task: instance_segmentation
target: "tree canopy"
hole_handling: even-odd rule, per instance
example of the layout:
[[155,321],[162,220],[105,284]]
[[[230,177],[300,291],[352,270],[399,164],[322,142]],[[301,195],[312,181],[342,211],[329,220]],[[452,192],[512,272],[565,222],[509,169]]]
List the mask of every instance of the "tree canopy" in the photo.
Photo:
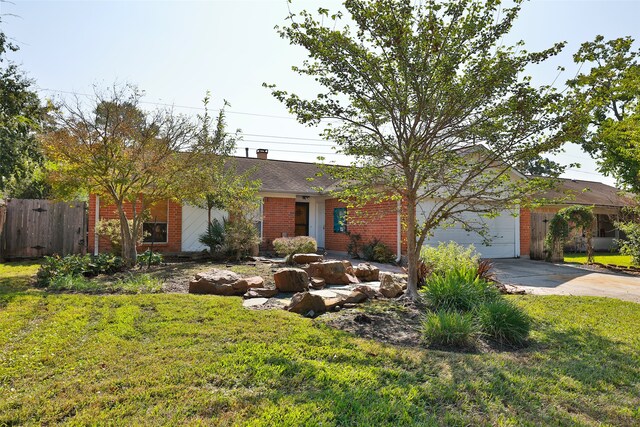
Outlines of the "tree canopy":
[[395,0],[345,0],[346,14],[321,8],[315,13],[304,11],[289,16],[289,25],[277,29],[282,38],[307,50],[309,57],[302,65],[293,67],[298,74],[316,79],[322,89],[315,98],[308,99],[270,85],[273,95],[280,100],[306,125],[324,125],[323,137],[337,144],[341,153],[352,156],[353,168],[328,168],[345,185],[335,194],[352,205],[388,199],[403,200],[406,204],[405,226],[407,231],[410,297],[417,296],[417,260],[421,246],[434,228],[457,222],[476,229],[479,224],[469,224],[467,212],[492,215],[517,204],[532,191],[536,182],[514,178],[513,165],[533,159],[541,153],[558,147],[562,139],[554,137],[561,128],[562,119],[558,105],[561,96],[548,86],[534,87],[525,72],[527,68],[557,54],[564,45],[559,43],[541,52],[528,52],[521,42],[512,47],[502,44],[520,10],[520,1],[515,1],[513,7],[503,8],[500,1],[463,0],[454,2]]
[[575,78],[568,81],[568,86],[572,89],[570,107],[573,115],[575,130],[578,135],[577,140],[587,152],[598,158],[599,169],[603,174],[615,177],[620,185],[636,194],[640,194],[640,65],[640,50],[633,49],[634,39],[629,36],[606,41],[603,36],[597,36],[594,41],[584,43],[574,56],[575,62],[591,67],[588,72],[578,74]]
[[47,109],[41,106],[39,98],[33,87],[33,81],[26,77],[17,65],[9,60],[7,55],[18,50],[18,46],[10,42],[4,32],[0,32],[0,194],[12,197],[25,198],[42,198],[48,196],[49,188],[45,183],[42,167],[44,159],[38,147],[36,133],[41,127],[46,116]]

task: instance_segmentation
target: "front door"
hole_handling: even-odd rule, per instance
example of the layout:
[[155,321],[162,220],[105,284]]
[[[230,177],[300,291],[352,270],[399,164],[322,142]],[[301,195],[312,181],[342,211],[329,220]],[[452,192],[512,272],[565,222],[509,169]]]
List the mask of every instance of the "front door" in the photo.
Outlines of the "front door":
[[295,208],[295,236],[309,236],[309,202],[297,202]]

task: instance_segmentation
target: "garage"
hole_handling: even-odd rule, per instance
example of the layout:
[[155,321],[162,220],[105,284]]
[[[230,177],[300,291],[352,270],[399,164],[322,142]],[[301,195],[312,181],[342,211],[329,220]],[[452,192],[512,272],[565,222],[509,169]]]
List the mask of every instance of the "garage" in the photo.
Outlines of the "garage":
[[[465,229],[463,224],[457,223],[449,227],[445,227],[434,230],[433,235],[424,244],[434,246],[441,242],[454,241],[459,244],[466,246],[473,244],[482,258],[512,258],[520,256],[519,243],[519,216],[515,215],[510,211],[503,211],[500,215],[494,218],[487,218],[475,213],[464,213],[463,218],[469,224],[473,224],[474,229],[485,223],[487,230],[487,235],[483,237],[476,232]],[[418,218],[433,209],[434,203],[425,203],[418,206]]]

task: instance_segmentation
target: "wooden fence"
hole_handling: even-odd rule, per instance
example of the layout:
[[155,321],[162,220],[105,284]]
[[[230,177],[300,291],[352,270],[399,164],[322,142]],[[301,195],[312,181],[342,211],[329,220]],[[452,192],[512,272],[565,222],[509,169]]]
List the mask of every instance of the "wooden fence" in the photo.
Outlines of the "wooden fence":
[[56,254],[62,255],[86,253],[87,220],[86,203],[80,202],[54,202],[46,200],[26,199],[9,199],[6,204],[6,216],[0,239],[0,257],[5,259],[32,258]]
[[530,259],[535,260],[544,260],[546,256],[544,249],[544,242],[548,228],[548,223],[556,213],[547,213],[531,212],[531,218],[530,222],[531,226],[530,255]]

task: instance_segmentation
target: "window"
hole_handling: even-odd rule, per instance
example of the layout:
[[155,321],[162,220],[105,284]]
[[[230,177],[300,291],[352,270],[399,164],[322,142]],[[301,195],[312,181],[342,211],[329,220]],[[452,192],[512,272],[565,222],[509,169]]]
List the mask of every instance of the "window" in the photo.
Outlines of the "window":
[[333,229],[334,233],[347,233],[347,208],[334,208],[333,221]]
[[615,232],[616,230],[611,217],[605,214],[597,214],[596,216],[597,232],[594,236],[601,237],[616,237]]
[[149,210],[149,217],[146,222],[143,223],[143,243],[167,243],[168,232],[168,201],[162,201],[164,202],[159,202],[151,206]]

